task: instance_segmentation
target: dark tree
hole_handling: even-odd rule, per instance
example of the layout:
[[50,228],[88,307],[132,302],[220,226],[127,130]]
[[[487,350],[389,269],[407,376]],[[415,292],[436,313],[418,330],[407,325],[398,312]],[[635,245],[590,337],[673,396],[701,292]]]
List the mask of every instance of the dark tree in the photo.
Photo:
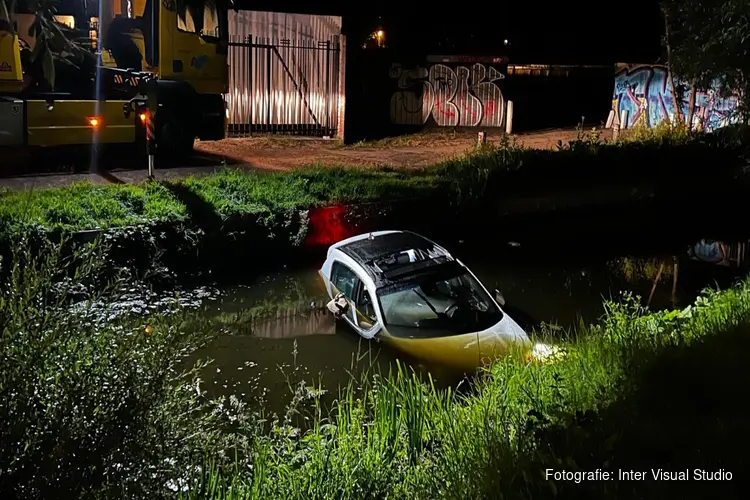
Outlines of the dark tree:
[[[666,31],[664,43],[667,50],[670,69],[677,78],[690,84],[692,90],[698,89],[705,90],[717,85],[723,93],[737,93],[741,96],[739,112],[746,116],[750,106],[750,0],[665,0],[662,10],[665,19]],[[689,114],[693,114],[695,92],[691,92]]]

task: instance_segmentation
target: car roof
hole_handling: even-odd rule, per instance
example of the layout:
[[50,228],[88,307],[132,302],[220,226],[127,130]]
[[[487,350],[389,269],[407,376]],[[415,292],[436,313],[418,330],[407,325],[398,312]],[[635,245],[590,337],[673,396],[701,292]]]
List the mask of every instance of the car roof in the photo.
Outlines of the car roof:
[[358,264],[373,280],[377,288],[388,285],[396,281],[395,276],[390,278],[374,263],[379,259],[401,253],[410,250],[423,250],[432,252],[452,260],[450,254],[443,248],[426,238],[410,231],[380,231],[360,235],[346,239],[332,246],[331,250],[338,250]]

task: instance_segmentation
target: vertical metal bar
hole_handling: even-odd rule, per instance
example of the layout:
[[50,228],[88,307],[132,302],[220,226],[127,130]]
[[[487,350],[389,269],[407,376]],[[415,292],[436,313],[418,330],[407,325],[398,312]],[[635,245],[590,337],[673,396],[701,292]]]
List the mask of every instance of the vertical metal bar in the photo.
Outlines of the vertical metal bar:
[[326,41],[325,70],[325,112],[326,116],[325,123],[325,135],[331,136],[330,129],[330,105],[329,101],[331,85],[330,82],[330,60],[331,44],[330,40]]
[[148,178],[152,180],[154,179],[155,162],[155,143],[154,145],[155,133],[154,114],[149,107],[147,109],[145,122],[146,128],[146,145],[148,157]]
[[271,94],[272,96],[271,87],[271,42],[270,37],[267,41],[266,54],[266,91],[267,99],[266,122],[267,130],[270,129],[271,121]]
[[154,152],[149,152],[148,161],[148,175],[149,179],[154,179],[154,173],[155,157],[153,153]]
[[253,137],[253,111],[255,108],[255,90],[253,87],[253,36],[252,33],[247,36],[247,96],[250,106],[250,111],[248,119],[247,128],[248,136]]

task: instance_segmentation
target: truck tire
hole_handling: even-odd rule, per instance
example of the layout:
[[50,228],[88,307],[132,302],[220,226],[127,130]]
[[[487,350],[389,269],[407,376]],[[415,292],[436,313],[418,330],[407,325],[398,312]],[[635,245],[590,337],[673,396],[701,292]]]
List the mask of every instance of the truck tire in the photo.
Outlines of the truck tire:
[[157,134],[157,150],[159,155],[168,161],[183,160],[189,157],[193,152],[195,141],[195,133],[191,124],[187,120],[181,119],[177,116],[172,114],[168,114],[165,119]]

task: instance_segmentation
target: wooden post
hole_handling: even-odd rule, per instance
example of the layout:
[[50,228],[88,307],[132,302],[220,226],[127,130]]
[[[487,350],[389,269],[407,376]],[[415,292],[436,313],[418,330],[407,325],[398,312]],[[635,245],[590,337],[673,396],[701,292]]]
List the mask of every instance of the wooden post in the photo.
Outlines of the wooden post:
[[346,72],[346,35],[339,35],[339,48],[338,89],[338,106],[337,121],[336,138],[343,142],[345,141],[345,124],[346,86],[345,82]]
[[647,307],[650,307],[657,285],[662,275],[665,265],[663,261],[660,265],[659,269],[653,283],[647,303]]
[[506,118],[506,134],[510,135],[512,133],[513,113],[514,110],[513,101],[507,101]]

